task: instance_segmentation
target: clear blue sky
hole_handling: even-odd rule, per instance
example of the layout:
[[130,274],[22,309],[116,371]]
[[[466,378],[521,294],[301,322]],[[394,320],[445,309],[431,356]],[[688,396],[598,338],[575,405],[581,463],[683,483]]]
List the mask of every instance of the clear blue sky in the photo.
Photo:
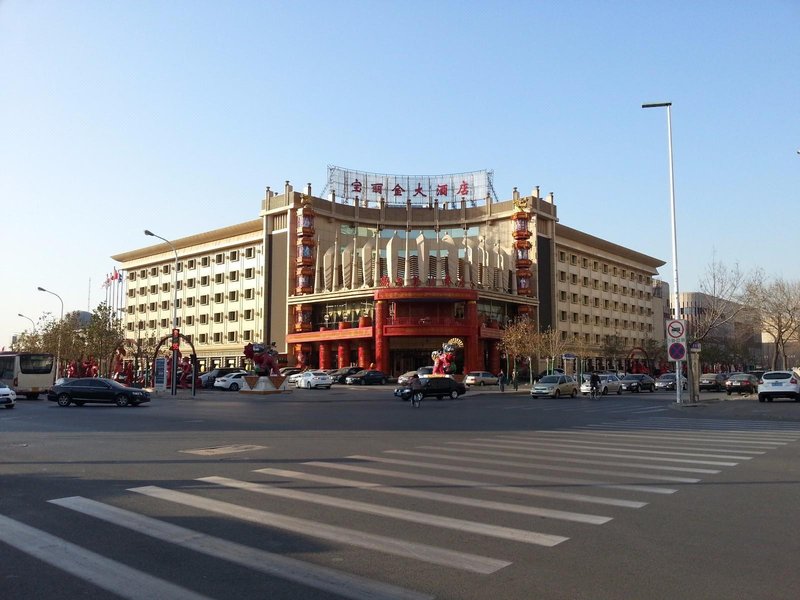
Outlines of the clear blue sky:
[[672,282],[666,113],[640,109],[644,102],[672,101],[680,289],[693,291],[712,257],[790,279],[800,279],[798,212],[800,193],[800,4],[797,0],[513,2],[348,1],[218,2],[205,1],[5,0],[0,3],[0,199],[3,210],[3,295],[0,301],[0,346],[10,344],[11,334],[31,327],[19,312],[37,320],[44,312],[59,313],[59,300],[36,289],[40,285],[62,296],[67,311],[93,308],[105,297],[101,284],[114,265],[110,255],[148,245],[145,228],[172,239],[256,218],[265,187],[281,188],[285,180],[322,192],[328,164],[384,173],[435,174],[493,168],[498,197],[508,199],[513,188],[554,192],[562,223],[667,261],[661,277]]

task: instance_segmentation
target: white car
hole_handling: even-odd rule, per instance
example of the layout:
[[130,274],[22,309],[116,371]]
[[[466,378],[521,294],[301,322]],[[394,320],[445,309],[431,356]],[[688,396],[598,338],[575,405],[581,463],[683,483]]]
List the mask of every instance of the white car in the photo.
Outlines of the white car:
[[759,402],[771,401],[775,398],[789,398],[800,402],[800,379],[793,371],[767,371],[761,376],[758,388],[758,396]]
[[16,399],[16,392],[7,385],[3,383],[0,383],[0,406],[3,406],[8,409],[12,409],[15,407]]
[[568,375],[558,374],[544,376],[535,383],[530,392],[531,397],[536,398],[540,396],[549,396],[555,398],[565,396],[575,397],[578,393],[578,385],[574,377]]
[[297,371],[297,372],[289,374],[287,378],[289,384],[294,385],[296,385],[299,379],[304,373],[309,372],[307,371]]
[[466,386],[476,385],[480,386],[489,385],[496,385],[499,381],[498,377],[489,372],[481,371],[474,371],[467,373],[464,382]]
[[216,379],[213,384],[215,389],[225,389],[231,391],[238,391],[242,389],[250,390],[249,386],[244,378],[250,374],[246,372],[238,372],[236,373],[232,373]]
[[[600,382],[600,389],[601,395],[607,395],[610,393],[622,394],[622,382],[618,376],[613,374],[599,374]],[[588,395],[591,391],[591,374],[587,374],[583,376],[583,382],[581,383],[580,390],[581,394]]]
[[313,371],[309,370],[298,374],[298,376],[295,380],[295,384],[298,389],[304,388],[305,389],[321,388],[330,389],[333,383],[333,378],[329,374],[322,371]]

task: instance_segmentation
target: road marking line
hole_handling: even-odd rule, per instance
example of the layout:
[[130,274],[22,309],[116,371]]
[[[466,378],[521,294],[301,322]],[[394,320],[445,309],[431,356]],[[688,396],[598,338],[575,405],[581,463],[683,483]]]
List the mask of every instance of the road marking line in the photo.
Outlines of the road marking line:
[[265,526],[319,538],[341,544],[346,544],[408,558],[412,558],[431,563],[482,574],[489,574],[512,564],[511,562],[406,541],[326,524],[319,522],[291,517],[272,512],[254,509],[234,504],[152,486],[145,486],[128,490],[140,494]]
[[204,477],[197,480],[257,493],[307,502],[370,514],[398,519],[416,523],[526,543],[545,546],[554,546],[570,538],[566,537],[506,527],[473,522],[442,516],[326,496],[290,489],[220,477]]
[[445,503],[455,504],[528,515],[590,524],[601,525],[613,519],[611,517],[557,510],[500,502],[468,498],[427,491],[394,487],[372,482],[363,482],[354,480],[310,474],[301,472],[272,468],[262,468],[255,471],[261,473],[294,479],[369,490],[379,492],[410,497],[428,499]]
[[[537,452],[546,452],[576,455],[585,455],[642,460],[683,463],[690,464],[703,464],[717,466],[735,466],[739,463],[733,462],[707,461],[662,457],[640,456],[631,456],[623,454],[613,454],[594,451],[571,450],[556,448],[539,448]],[[463,446],[471,446],[483,448],[497,448],[514,449],[519,450],[519,446],[497,444],[462,442],[445,442],[448,444]]]
[[[554,440],[552,441],[548,439],[539,441],[528,440],[522,441],[509,441],[504,443],[512,443],[521,447],[528,448],[534,450],[540,447],[553,448],[572,448],[584,450],[595,450],[593,446],[587,445],[582,441],[575,441],[567,443],[560,443]],[[666,456],[699,456],[695,453],[675,451],[657,450],[650,450],[639,448],[626,448],[625,447],[611,446],[597,449],[617,452],[650,454]],[[752,456],[704,454],[700,458],[715,458],[731,460],[752,460]],[[496,442],[496,439],[488,438],[471,438],[479,442]]]
[[168,598],[172,600],[211,600],[206,596],[192,591],[105,557],[62,539],[4,516],[0,515],[0,543],[5,543],[35,558],[114,594],[132,600],[151,600],[155,598]]
[[551,482],[573,485],[583,485],[602,488],[617,489],[647,493],[670,494],[677,492],[677,489],[641,485],[613,484],[606,482],[574,478],[564,478],[553,476],[536,475],[476,468],[455,466],[437,463],[427,463],[377,457],[355,455],[346,457],[379,462],[390,464],[404,465],[431,469],[471,473],[494,476],[499,476],[530,481]]
[[566,430],[571,434],[593,436],[600,436],[626,439],[630,438],[650,440],[659,440],[681,442],[688,441],[694,443],[715,443],[748,444],[757,447],[760,449],[773,450],[782,445],[786,445],[786,442],[768,442],[731,440],[723,438],[687,436],[663,435],[655,435],[644,433],[639,434],[615,431],[609,431],[607,425],[602,431],[590,430],[584,430],[584,426],[580,426],[580,429]]
[[254,445],[230,445],[226,446],[217,446],[187,450],[180,450],[179,452],[184,453],[207,456],[245,452],[253,451],[267,448],[266,446]]
[[[429,482],[444,485],[454,485],[509,493],[553,498],[631,508],[642,508],[648,504],[645,502],[633,501],[579,494],[527,488],[505,486],[494,483],[487,483],[475,481],[414,473],[401,472],[339,463],[316,461],[310,461],[303,464],[319,467],[391,477]],[[350,456],[357,460],[373,460],[369,457]],[[424,454],[418,453],[422,456],[430,456]]]
[[[540,436],[540,433],[545,434],[552,434],[556,432],[537,432],[536,437],[530,436],[521,436],[503,435],[495,436],[493,439],[504,441],[509,441],[526,442],[536,440],[536,441],[577,442],[581,444],[589,444],[593,446],[597,446],[602,450],[606,446],[613,445],[630,447],[635,448],[652,448],[667,449],[674,448],[674,446],[660,445],[655,445],[650,443],[615,440],[599,440],[577,439],[566,434],[555,434],[561,437],[555,437],[552,435]],[[766,451],[758,450],[750,450],[691,447],[680,444],[681,450],[690,450],[702,452],[710,451],[713,452],[738,452],[750,454],[761,455],[766,454]]]
[[82,497],[68,497],[53,500],[49,502],[133,531],[200,553],[250,568],[263,573],[299,583],[306,586],[357,600],[431,600],[433,596],[416,592],[316,565],[208,535],[186,528]]

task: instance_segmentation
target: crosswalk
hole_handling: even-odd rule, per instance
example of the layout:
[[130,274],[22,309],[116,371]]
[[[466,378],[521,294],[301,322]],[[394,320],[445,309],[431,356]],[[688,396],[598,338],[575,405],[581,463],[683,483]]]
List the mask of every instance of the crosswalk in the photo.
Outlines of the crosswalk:
[[653,413],[660,413],[668,411],[669,407],[663,404],[654,404],[642,405],[630,400],[616,397],[605,397],[595,400],[579,397],[574,398],[543,399],[511,405],[499,405],[495,408],[508,411],[537,411],[546,413],[595,414],[600,413],[633,415],[640,414],[645,415]]
[[[654,498],[669,496],[741,464],[753,462],[800,440],[800,423],[673,418],[653,415],[638,419],[574,426],[562,429],[454,435],[428,443],[330,459],[281,464],[254,464],[246,477],[231,477],[223,464],[215,464],[208,473],[189,482],[155,482],[126,489],[124,496],[112,502],[81,496],[56,497],[47,501],[68,520],[74,513],[91,520],[104,535],[119,536],[122,531],[160,542],[164,553],[186,553],[182,560],[200,555],[316,591],[321,597],[421,600],[443,595],[435,582],[395,573],[391,582],[325,559],[326,555],[297,557],[203,531],[196,520],[213,518],[316,541],[330,551],[359,553],[380,560],[422,562],[470,577],[492,577],[529,554],[518,551],[557,552],[562,544],[579,543],[589,529],[600,531],[610,521],[626,519],[632,511],[645,510]],[[0,542],[115,595],[138,600],[161,598],[196,600],[216,596],[194,581],[171,580],[161,569],[149,574],[141,560],[135,566],[82,546],[81,541],[0,515]],[[197,515],[190,521],[178,522],[176,514]]]

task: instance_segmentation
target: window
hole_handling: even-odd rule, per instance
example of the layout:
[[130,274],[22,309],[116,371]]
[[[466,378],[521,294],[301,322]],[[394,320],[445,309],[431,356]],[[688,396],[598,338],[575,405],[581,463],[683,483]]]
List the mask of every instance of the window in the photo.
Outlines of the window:
[[592,286],[594,289],[598,289],[599,285],[599,281],[597,279],[593,279],[592,282]]
[[161,309],[163,310],[167,310],[169,307],[169,301],[162,301],[161,304]]
[[572,322],[574,323],[578,323],[579,321],[579,317],[578,313],[572,313]]
[[170,284],[168,283],[163,283],[161,287],[161,291],[166,292],[168,292],[170,289]]
[[215,257],[215,263],[218,264],[223,264],[224,262],[224,254],[222,253],[217,253]]
[[237,311],[229,311],[228,316],[228,320],[234,322],[238,320],[238,315]]
[[134,326],[133,322],[129,322],[126,326],[127,331],[133,331]]
[[186,325],[189,326],[193,325],[194,323],[194,317],[192,316],[187,316],[185,320]]
[[208,286],[209,284],[209,277],[207,276],[202,276],[200,279],[200,284],[203,286]]
[[600,306],[600,299],[596,297],[592,299],[594,300],[593,301],[594,307],[599,308]]
[[595,334],[595,344],[599,344],[600,342],[600,334]]
[[213,339],[215,343],[220,343],[222,339],[222,334],[219,332],[215,332],[213,335]]
[[194,259],[189,259],[187,262],[187,268],[191,269],[195,269],[196,267],[196,260]]
[[170,264],[166,264],[162,266],[162,273],[165,274],[169,274],[171,270],[171,266]]
[[157,285],[151,285],[149,291],[149,292],[153,294],[157,293],[158,287],[157,289]]
[[213,319],[216,324],[217,323],[221,323],[223,320],[223,313],[219,312],[215,313],[214,312]]
[[564,271],[559,271],[559,280],[563,282],[566,281],[566,272]]
[[238,281],[239,277],[239,272],[235,270],[229,273],[229,277],[230,281]]
[[627,271],[626,269],[622,269],[621,273],[621,277],[624,278],[628,277],[627,276]]
[[135,310],[135,306],[131,305],[129,305],[128,307],[127,305],[126,312],[129,314],[134,314]]
[[255,255],[255,249],[254,247],[250,247],[245,249],[245,258],[253,258]]
[[158,271],[157,267],[151,267],[150,271],[150,275],[152,276],[156,276],[158,272]]
[[160,325],[162,328],[166,328],[168,326],[167,323],[167,319],[165,318],[160,320]]
[[577,303],[578,301],[578,294],[576,293],[572,293],[571,298],[571,302],[573,303]]
[[224,275],[223,273],[219,273],[214,275],[214,282],[218,284],[223,283],[224,281]]
[[127,295],[130,298],[135,297],[136,293],[136,290],[134,289],[129,289]]
[[613,291],[614,293],[618,293],[619,287],[617,284],[614,284],[613,287]]
[[610,324],[610,320],[607,316],[604,320],[604,324],[607,328]]
[[614,303],[614,311],[618,311],[619,309],[619,303],[620,302],[616,301]]
[[572,265],[576,265],[577,263],[577,256],[574,254],[572,254],[570,258],[570,261]]
[[251,330],[245,330],[243,333],[243,339],[246,341],[251,341],[253,338],[253,333],[255,333]]
[[148,328],[153,329],[155,329],[156,325],[156,321],[153,319],[148,321]]
[[208,267],[210,264],[210,257],[206,256],[201,258],[201,266],[204,267]]
[[565,252],[561,251],[559,251],[559,261],[561,262],[565,262],[566,258],[566,256]]
[[583,256],[581,263],[582,261],[582,266],[583,268],[587,268],[588,266],[588,259],[584,257]]
[[203,344],[207,343],[207,338],[208,340],[207,334],[203,333],[202,332],[199,336],[199,342]]
[[203,314],[199,315],[200,324],[203,325],[207,324],[208,322],[208,315],[206,314]]
[[582,281],[582,285],[588,287],[589,283],[589,278],[587,277],[583,277]]
[[566,321],[567,317],[567,315],[566,311],[560,311],[560,320],[562,321]]
[[255,295],[255,291],[254,288],[249,288],[244,290],[244,295],[245,299],[253,299]]
[[592,269],[596,271],[597,269],[598,271],[598,261],[593,261],[593,264]]
[[609,309],[609,300],[605,299],[607,300],[604,300],[604,307],[605,309]]
[[573,284],[577,284],[577,274],[572,274],[571,277],[571,283]]
[[238,300],[238,292],[236,291],[230,291],[228,295],[228,300],[232,302],[234,302]]
[[237,250],[231,250],[229,254],[229,259],[230,261],[234,261],[238,260],[239,256],[239,251]]
[[182,305],[182,300],[179,298],[175,300],[175,304],[176,308],[180,309]]
[[559,292],[559,296],[561,301],[566,301],[567,299],[567,292],[562,290],[562,291]]
[[584,316],[584,324],[590,324],[590,315],[586,314]]
[[139,312],[145,312],[146,310],[146,304],[140,304],[138,308]]
[[201,295],[200,298],[200,305],[208,305],[209,301],[209,296],[207,295]]
[[147,291],[147,287],[140,287],[138,291],[139,294],[142,295],[146,295]]
[[245,279],[249,279],[253,278],[255,273],[255,269],[253,268],[249,268],[245,269]]
[[195,304],[195,298],[191,296],[187,298],[186,299],[186,303],[187,307],[193,307]]
[[217,303],[222,303],[223,301],[224,294],[222,293],[218,293],[214,294],[214,302]]
[[157,309],[157,305],[156,302],[151,302],[149,306],[149,310],[151,311],[155,311]]
[[254,315],[254,311],[251,309],[247,309],[245,310],[244,311],[244,320],[252,320]]
[[607,264],[603,264],[603,273],[608,273],[608,266]]
[[604,282],[603,287],[604,291],[608,291],[609,289],[609,284],[608,282]]

